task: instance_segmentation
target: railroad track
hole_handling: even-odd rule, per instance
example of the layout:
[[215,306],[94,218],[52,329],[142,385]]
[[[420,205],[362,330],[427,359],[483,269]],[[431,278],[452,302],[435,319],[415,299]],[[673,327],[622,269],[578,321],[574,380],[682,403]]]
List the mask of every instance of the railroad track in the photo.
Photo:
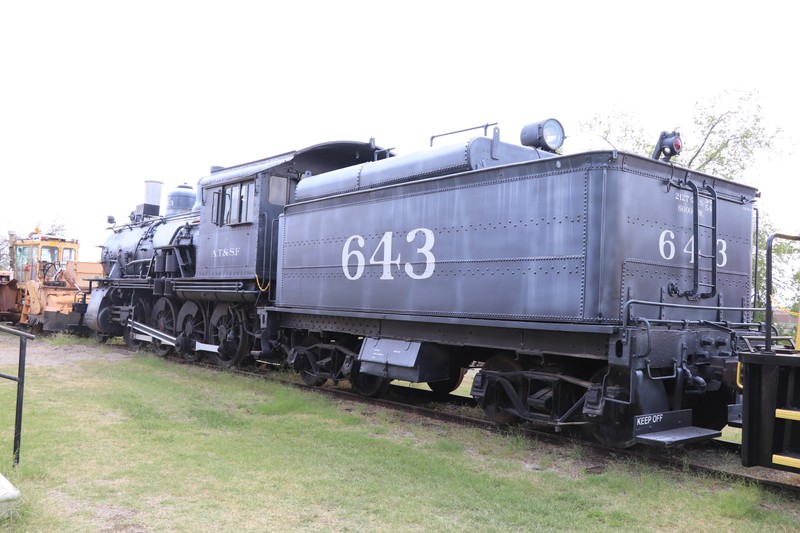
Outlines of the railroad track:
[[794,495],[800,495],[800,475],[758,467],[746,468],[740,464],[740,444],[728,441],[718,440],[676,448],[637,447],[625,450],[609,448],[596,441],[582,436],[579,432],[573,431],[559,433],[529,426],[500,427],[487,419],[455,412],[450,408],[454,405],[475,406],[474,399],[451,395],[443,397],[426,390],[395,385],[391,386],[383,398],[366,398],[350,390],[332,386],[312,386],[286,378],[266,367],[224,369],[214,365],[201,362],[190,362],[174,356],[166,358],[178,363],[201,367],[216,371],[226,371],[241,375],[273,381],[347,401],[368,404],[454,424],[477,427],[496,432],[513,431],[538,440],[558,445],[578,443],[581,447],[601,457],[629,457],[684,471],[716,476],[725,479],[759,485],[765,488]]

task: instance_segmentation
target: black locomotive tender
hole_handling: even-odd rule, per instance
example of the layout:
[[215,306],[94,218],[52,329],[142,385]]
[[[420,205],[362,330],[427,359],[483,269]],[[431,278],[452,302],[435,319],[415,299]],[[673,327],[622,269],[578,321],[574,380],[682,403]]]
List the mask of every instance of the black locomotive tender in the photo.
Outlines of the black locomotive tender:
[[194,205],[173,206],[161,217],[156,201],[141,205],[127,224],[115,226],[101,254],[105,276],[95,281],[85,321],[100,338],[122,335],[130,345],[151,341],[162,355],[174,350],[191,360],[207,357],[226,368],[249,358],[292,365],[309,385],[348,380],[362,395],[380,395],[391,380],[427,382],[432,390],[443,394],[459,387],[467,367],[480,366],[470,391],[491,419],[503,424],[519,419],[556,427],[587,426],[601,441],[620,448],[639,443],[677,444],[713,438],[725,424],[741,423],[741,403],[736,384],[738,351],[759,326],[751,324],[751,265],[754,188],[681,168],[668,161],[680,148],[680,137],[664,134],[652,158],[611,150],[562,155],[555,152],[564,136],[559,123],[552,119],[523,128],[522,146],[500,141],[498,128],[489,135],[400,157],[371,143],[332,142],[213,172],[199,182]]

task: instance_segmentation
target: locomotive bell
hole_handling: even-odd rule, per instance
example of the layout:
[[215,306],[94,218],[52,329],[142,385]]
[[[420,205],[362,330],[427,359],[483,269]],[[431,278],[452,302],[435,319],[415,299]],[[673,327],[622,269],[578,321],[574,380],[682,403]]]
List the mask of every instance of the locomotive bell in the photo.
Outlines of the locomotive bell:
[[563,127],[559,121],[551,118],[540,122],[529,124],[523,127],[520,137],[521,144],[527,146],[553,152],[559,149],[563,144],[565,136]]

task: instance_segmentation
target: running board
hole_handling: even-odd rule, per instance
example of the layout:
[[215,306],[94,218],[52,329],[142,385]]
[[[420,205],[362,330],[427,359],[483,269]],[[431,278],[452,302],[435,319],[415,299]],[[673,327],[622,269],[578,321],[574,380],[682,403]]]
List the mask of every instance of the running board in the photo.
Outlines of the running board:
[[[133,320],[129,320],[128,324],[133,331],[133,338],[136,340],[149,343],[157,340],[164,344],[175,347],[178,347],[180,343],[179,338],[171,336],[157,329],[142,323]],[[204,343],[194,340],[189,339],[189,347],[193,352],[202,351],[206,352],[219,353],[219,346]]]

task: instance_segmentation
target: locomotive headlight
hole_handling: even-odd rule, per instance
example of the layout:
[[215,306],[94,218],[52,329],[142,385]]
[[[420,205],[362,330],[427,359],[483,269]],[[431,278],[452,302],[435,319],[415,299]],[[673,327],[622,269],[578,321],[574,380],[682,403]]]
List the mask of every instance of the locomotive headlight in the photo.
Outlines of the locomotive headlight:
[[559,121],[551,118],[543,121],[527,125],[523,128],[520,136],[521,144],[531,147],[553,152],[559,149],[563,144],[565,136],[563,127]]

